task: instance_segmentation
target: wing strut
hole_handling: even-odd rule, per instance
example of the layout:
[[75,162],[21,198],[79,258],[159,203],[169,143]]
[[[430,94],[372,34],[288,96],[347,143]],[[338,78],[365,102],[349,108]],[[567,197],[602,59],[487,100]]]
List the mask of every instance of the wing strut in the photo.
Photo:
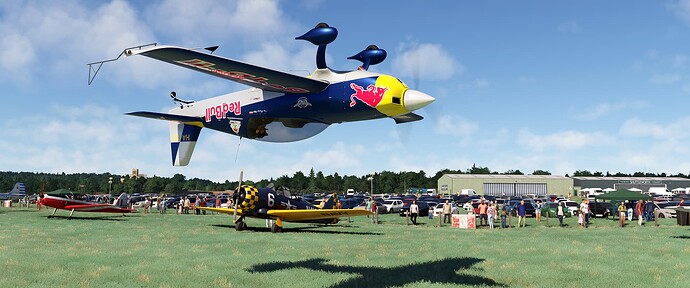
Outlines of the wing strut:
[[116,58],[100,61],[95,62],[87,64],[88,68],[89,68],[88,85],[90,85],[93,81],[100,70],[103,64],[107,62],[112,62],[118,60],[124,53],[125,55],[127,51],[131,51],[133,49],[137,49],[141,50],[142,48],[151,46],[155,46],[158,44],[156,43],[151,43],[149,44],[135,46],[124,49]]

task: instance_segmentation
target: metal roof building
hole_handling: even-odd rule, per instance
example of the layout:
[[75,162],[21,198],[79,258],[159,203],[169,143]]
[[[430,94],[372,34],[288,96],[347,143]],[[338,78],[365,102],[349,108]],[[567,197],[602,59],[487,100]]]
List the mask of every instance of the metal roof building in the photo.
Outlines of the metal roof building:
[[640,189],[643,191],[648,191],[650,187],[664,187],[669,190],[672,190],[676,188],[683,188],[690,187],[690,179],[677,177],[572,177],[576,191],[586,188],[599,188],[603,189],[607,188],[620,189],[626,189],[635,188]]
[[555,194],[562,195],[566,195],[574,190],[573,179],[568,177],[552,175],[508,175],[486,174],[444,174],[438,181],[438,191],[442,194],[459,194],[462,189],[473,189],[477,194],[484,195],[507,195],[511,196],[532,194],[537,195]]

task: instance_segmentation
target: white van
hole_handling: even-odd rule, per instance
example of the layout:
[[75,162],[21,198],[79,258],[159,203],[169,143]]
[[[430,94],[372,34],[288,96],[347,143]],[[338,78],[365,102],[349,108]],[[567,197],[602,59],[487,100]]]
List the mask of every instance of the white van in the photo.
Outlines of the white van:
[[478,194],[474,191],[476,190],[470,189],[461,189],[460,194],[460,195],[464,195],[471,196],[476,195]]

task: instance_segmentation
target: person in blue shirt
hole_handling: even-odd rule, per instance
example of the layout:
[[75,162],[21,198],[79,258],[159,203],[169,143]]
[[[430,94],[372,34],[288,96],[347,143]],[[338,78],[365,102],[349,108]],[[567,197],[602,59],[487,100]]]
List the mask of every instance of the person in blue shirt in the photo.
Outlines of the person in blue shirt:
[[652,200],[648,200],[645,204],[645,217],[647,222],[652,221],[653,219],[654,213],[653,215],[654,209],[654,204]]
[[526,209],[524,200],[521,200],[519,205],[517,205],[518,223],[518,227],[520,227],[520,224],[522,220],[522,227],[525,227],[526,225],[526,221],[525,217],[526,213]]

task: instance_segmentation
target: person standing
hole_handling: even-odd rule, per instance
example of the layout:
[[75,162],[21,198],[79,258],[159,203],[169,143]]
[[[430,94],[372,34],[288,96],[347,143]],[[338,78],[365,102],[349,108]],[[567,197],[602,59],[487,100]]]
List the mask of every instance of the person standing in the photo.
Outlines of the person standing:
[[183,214],[184,206],[185,202],[185,198],[183,197],[181,197],[179,202],[178,205],[177,213],[179,214]]
[[625,225],[625,220],[626,216],[625,215],[627,210],[624,202],[622,200],[621,202],[617,209],[619,214],[620,220],[620,227],[624,227]]
[[414,225],[417,225],[417,222],[416,222],[418,214],[419,214],[419,208],[417,204],[416,205],[416,200],[413,200],[410,206],[410,218]]
[[161,199],[161,204],[159,212],[161,213],[159,214],[166,214],[167,204],[167,202],[165,198],[164,198],[165,196],[164,195],[162,201]]
[[201,205],[201,198],[197,195],[195,199],[195,206],[194,204],[195,211],[195,215],[201,215],[201,210],[199,208]]
[[496,213],[495,206],[494,208],[493,203],[489,202],[487,210],[488,220],[489,229],[494,229],[494,225],[493,220],[494,222],[494,217]]
[[37,209],[40,210],[41,210],[42,206],[42,194],[38,194],[36,200]]
[[508,215],[508,210],[507,203],[504,203],[504,204],[501,209],[500,215],[501,221],[501,228],[503,228],[503,229],[507,227],[506,224],[506,219]]
[[584,228],[588,228],[589,222],[589,206],[588,201],[587,199],[583,199],[580,205],[580,210],[583,215],[583,226]]
[[156,203],[157,209],[159,212],[160,214],[161,206],[161,196],[158,196],[156,199]]
[[584,226],[584,215],[580,209],[577,210],[578,218],[578,224],[580,228],[583,228]]
[[451,223],[452,206],[449,202],[449,200],[446,200],[443,206],[443,208],[442,212],[444,216],[443,224],[444,223]]
[[640,226],[642,225],[643,211],[643,207],[642,200],[638,200],[635,206],[635,214],[637,215],[638,219],[638,226]]
[[478,207],[479,211],[480,226],[484,226],[484,225],[488,224],[487,210],[488,206],[482,199]]
[[560,202],[557,206],[557,215],[559,220],[560,226],[561,227],[563,227],[563,220],[565,213],[565,209],[566,209],[564,200],[563,202]]
[[144,214],[148,214],[149,212],[149,207],[150,203],[148,198],[145,198],[144,205]]
[[522,227],[525,227],[526,225],[526,217],[525,219],[526,212],[526,208],[524,200],[521,200],[519,205],[517,206],[518,222],[518,227],[520,227],[520,224],[522,220]]
[[[366,207],[367,211],[373,212],[372,209],[372,202],[373,202],[372,198],[370,198],[367,200]],[[369,218],[369,215],[366,216]]]
[[645,213],[646,217],[645,217],[647,222],[652,221],[653,219],[654,204],[652,200],[647,200],[644,207],[645,207]]
[[535,213],[536,220],[537,222],[541,222],[541,211],[543,206],[542,205],[541,200],[537,200],[536,202]]

